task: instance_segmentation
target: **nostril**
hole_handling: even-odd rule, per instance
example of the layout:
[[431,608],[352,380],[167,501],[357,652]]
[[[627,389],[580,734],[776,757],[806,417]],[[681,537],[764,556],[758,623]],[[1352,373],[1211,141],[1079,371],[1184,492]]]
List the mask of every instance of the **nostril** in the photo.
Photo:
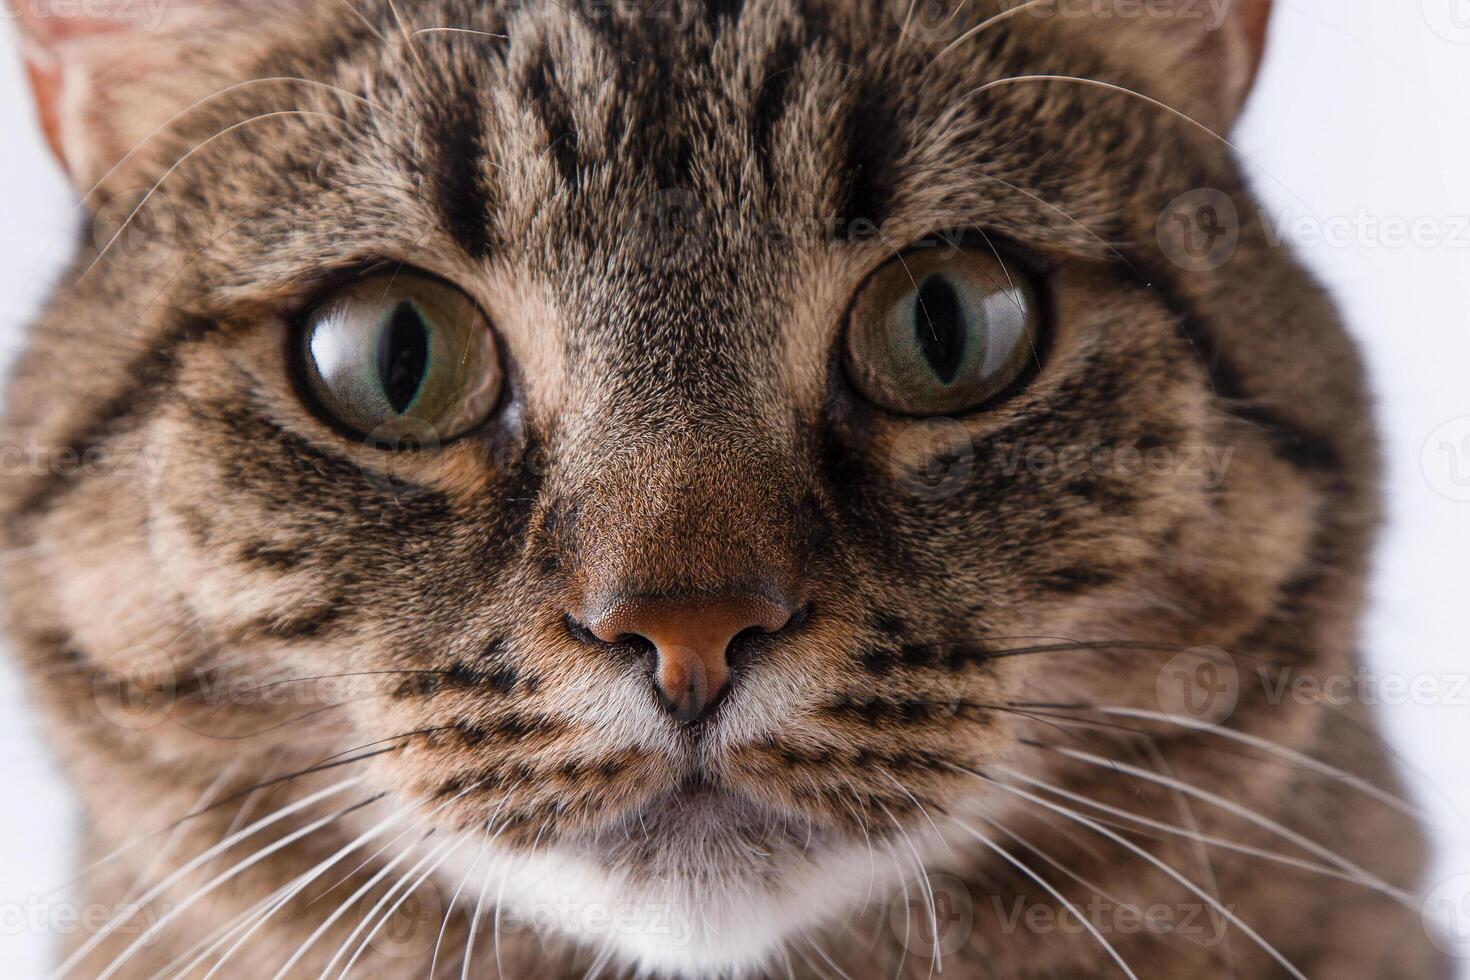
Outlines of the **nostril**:
[[732,669],[762,645],[762,640],[806,619],[807,610],[758,590],[700,595],[638,594],[618,597],[581,615],[567,614],[564,619],[569,635],[585,643],[636,654],[652,663],[653,685],[665,709],[684,722],[693,722],[704,716],[721,698],[730,681]]
[[589,645],[593,645],[601,642],[588,627],[568,613],[563,616],[563,625],[569,635],[578,642]]

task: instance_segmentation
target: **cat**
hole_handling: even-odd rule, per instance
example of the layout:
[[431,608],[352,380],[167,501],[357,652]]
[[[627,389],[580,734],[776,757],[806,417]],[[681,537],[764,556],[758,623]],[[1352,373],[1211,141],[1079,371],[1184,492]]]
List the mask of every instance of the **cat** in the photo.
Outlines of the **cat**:
[[1447,977],[1418,909],[1425,841],[1366,706],[1283,694],[1280,678],[1350,676],[1379,505],[1376,443],[1362,368],[1326,295],[1263,228],[1229,139],[1264,49],[1270,0],[1135,4],[770,0],[483,3],[476,0],[176,0],[151,21],[145,5],[15,5],[43,131],[81,196],[78,248],[10,377],[3,440],[43,463],[3,483],[7,632],[85,811],[77,902],[108,913],[66,936],[60,977],[722,977]]

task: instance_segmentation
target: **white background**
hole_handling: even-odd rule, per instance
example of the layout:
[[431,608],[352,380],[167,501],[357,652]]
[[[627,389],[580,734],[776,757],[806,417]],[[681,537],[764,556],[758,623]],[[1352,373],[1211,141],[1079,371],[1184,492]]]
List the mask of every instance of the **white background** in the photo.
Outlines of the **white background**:
[[[1433,678],[1444,693],[1470,674],[1465,631],[1470,608],[1465,567],[1470,551],[1470,501],[1470,485],[1455,483],[1457,463],[1470,481],[1470,426],[1441,428],[1470,412],[1470,0],[1277,0],[1270,53],[1252,107],[1235,136],[1273,218],[1301,243],[1300,252],[1340,301],[1372,367],[1386,445],[1391,522],[1378,561],[1366,642],[1372,672],[1409,678]],[[0,354],[8,359],[77,222],[73,197],[55,171],[36,133],[13,46],[0,42],[0,267]],[[0,906],[12,907],[67,881],[69,834],[75,821],[65,789],[54,775],[13,669],[0,666]],[[1415,768],[1413,790],[1434,818],[1438,852],[1430,886],[1470,871],[1470,694],[1463,691],[1457,703],[1387,704],[1381,710],[1392,740]],[[0,976],[22,980],[44,976],[47,937],[0,930]],[[1434,241],[1394,245],[1395,225],[1417,222]]]

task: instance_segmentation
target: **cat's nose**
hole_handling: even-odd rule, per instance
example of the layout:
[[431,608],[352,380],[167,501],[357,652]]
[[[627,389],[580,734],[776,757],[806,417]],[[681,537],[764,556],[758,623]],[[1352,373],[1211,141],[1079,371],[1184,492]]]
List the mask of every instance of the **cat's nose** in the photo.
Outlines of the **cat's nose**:
[[776,633],[788,625],[796,612],[794,604],[764,595],[750,593],[709,597],[636,596],[612,602],[581,619],[584,627],[600,641],[614,643],[640,637],[654,647],[653,680],[661,705],[681,722],[691,723],[704,717],[726,688],[730,679],[730,650],[735,639],[749,633]]

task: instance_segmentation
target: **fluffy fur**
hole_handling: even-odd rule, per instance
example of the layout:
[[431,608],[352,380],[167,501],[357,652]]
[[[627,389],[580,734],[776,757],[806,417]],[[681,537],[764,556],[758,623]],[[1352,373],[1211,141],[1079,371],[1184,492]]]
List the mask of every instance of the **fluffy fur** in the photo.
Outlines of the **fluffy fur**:
[[[1365,565],[1378,517],[1375,444],[1359,363],[1321,290],[1248,219],[1235,257],[1211,272],[1185,272],[1161,251],[1157,216],[1182,192],[1214,187],[1249,215],[1251,199],[1226,143],[1160,102],[1222,132],[1245,96],[1264,4],[1209,28],[1190,18],[1100,19],[1037,4],[986,25],[999,5],[964,5],[949,19],[861,0],[587,5],[368,0],[198,10],[168,31],[72,52],[98,91],[53,126],[92,220],[10,383],[5,440],[94,461],[4,483],[9,629],[86,807],[86,900],[120,904],[139,880],[158,934],[127,926],[74,940],[70,976],[148,977],[165,968],[232,977],[314,976],[364,943],[358,968],[379,977],[468,976],[929,976],[925,868],[974,919],[942,964],[953,977],[1121,976],[1112,952],[1143,977],[1305,976],[1367,978],[1443,976],[1413,906],[1422,846],[1412,818],[1292,751],[1396,793],[1396,780],[1365,708],[1274,699],[1259,677],[1351,671]],[[511,377],[506,406],[481,433],[428,451],[394,453],[343,438],[302,406],[286,365],[293,322],[330,285],[385,262],[428,270],[474,295],[494,322]],[[1032,379],[1004,402],[944,423],[902,419],[865,404],[844,382],[835,351],[854,289],[897,250],[934,234],[997,243],[1043,284],[1049,329]],[[664,715],[629,650],[583,642],[564,618],[597,589],[697,593],[755,576],[792,590],[810,610],[799,625],[742,647],[729,697],[693,730]],[[1227,650],[1240,690],[1224,731],[1161,720],[1160,674],[1183,649]],[[1005,910],[1088,905],[1098,897],[1218,923],[1222,941],[1152,930],[1015,927]],[[378,896],[410,870],[405,888],[439,896],[428,943],[366,941]],[[397,812],[398,820],[296,893],[280,891]],[[242,943],[206,939],[286,898]],[[939,493],[913,474],[950,469]]]

